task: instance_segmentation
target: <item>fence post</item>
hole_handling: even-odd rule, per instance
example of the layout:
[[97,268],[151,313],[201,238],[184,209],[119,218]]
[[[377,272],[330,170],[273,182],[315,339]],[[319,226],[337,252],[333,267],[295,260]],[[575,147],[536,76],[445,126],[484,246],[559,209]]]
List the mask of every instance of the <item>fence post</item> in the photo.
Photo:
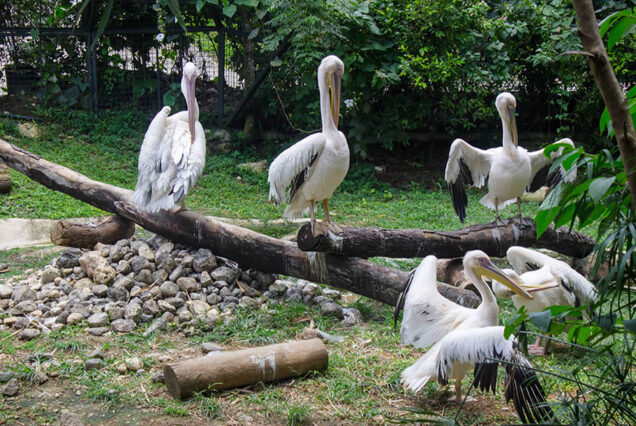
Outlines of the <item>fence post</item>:
[[95,54],[95,49],[92,45],[94,37],[94,33],[91,31],[87,31],[86,33],[88,72],[88,80],[92,96],[91,108],[91,112],[97,117],[98,105],[98,98],[97,75],[97,66]]
[[217,105],[218,113],[218,125],[221,126],[223,125],[224,108],[224,90],[225,80],[224,76],[225,60],[225,33],[223,27],[219,26],[218,39],[218,87],[217,91],[218,95],[218,101]]

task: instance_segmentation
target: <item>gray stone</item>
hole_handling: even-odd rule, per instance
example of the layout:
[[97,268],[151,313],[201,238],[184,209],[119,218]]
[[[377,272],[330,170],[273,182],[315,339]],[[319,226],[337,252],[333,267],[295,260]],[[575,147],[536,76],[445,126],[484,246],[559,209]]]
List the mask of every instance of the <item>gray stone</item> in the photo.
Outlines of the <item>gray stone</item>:
[[167,322],[165,323],[170,323],[174,322],[175,318],[175,314],[174,314],[170,312],[164,312],[162,316],[162,318]]
[[266,289],[272,284],[276,281],[276,274],[265,273],[258,271],[250,271],[250,275],[257,283],[256,287],[260,289]]
[[130,263],[128,260],[120,260],[117,265],[116,270],[117,274],[125,274],[123,275],[130,273],[132,270]]
[[13,288],[7,285],[0,285],[0,299],[6,299],[10,298],[13,291]]
[[163,383],[165,382],[164,378],[163,371],[159,370],[152,375],[151,380],[152,382],[157,383]]
[[240,276],[240,270],[230,268],[225,266],[221,266],[212,271],[210,275],[214,281],[224,281],[228,283],[235,283],[236,279]]
[[158,256],[163,253],[165,253],[169,254],[173,251],[174,247],[173,243],[169,241],[167,241],[159,245],[156,252],[156,256]]
[[134,279],[129,276],[121,276],[121,277],[117,279],[113,285],[113,287],[117,286],[122,287],[127,290],[130,291],[134,285]]
[[157,267],[163,269],[170,274],[177,266],[177,264],[170,252],[162,252],[157,255],[156,262]]
[[144,302],[142,306],[142,312],[151,316],[155,316],[160,313],[160,309],[156,301],[152,299],[149,299]]
[[153,282],[152,275],[152,274],[149,269],[142,269],[142,270],[138,272],[135,276],[136,281],[139,282],[146,284],[149,284]]
[[286,293],[288,288],[285,282],[281,280],[277,280],[277,281],[270,285],[269,288],[269,292],[275,297],[279,297],[285,294]]
[[99,297],[104,297],[107,295],[109,288],[105,285],[96,285],[92,287],[92,290],[93,294]]
[[156,331],[161,330],[165,330],[167,326],[166,320],[162,317],[160,317],[155,320],[152,323],[148,328],[144,331],[143,336],[146,337]]
[[16,396],[19,392],[19,383],[17,379],[15,378],[11,378],[8,383],[1,388],[0,389],[0,393],[4,396],[11,397]]
[[112,262],[118,262],[123,258],[126,253],[125,249],[121,246],[116,244],[111,246],[110,245],[109,253],[109,257]]
[[13,315],[20,315],[30,313],[36,310],[38,308],[37,307],[36,303],[32,300],[25,300],[14,306],[14,307],[11,311]]
[[99,336],[103,335],[109,331],[109,327],[92,327],[86,329],[86,332],[94,336]]
[[1,371],[0,374],[0,383],[5,383],[7,382],[16,376],[16,374],[15,372],[5,371]]
[[68,325],[72,325],[77,324],[83,321],[85,316],[81,313],[77,312],[72,312],[74,313],[69,314],[67,318],[66,319],[66,324]]
[[57,278],[61,277],[60,271],[56,268],[50,267],[46,267],[42,272],[41,279],[41,283],[44,284],[52,282]]
[[228,287],[224,287],[220,289],[219,294],[221,298],[225,298],[231,295],[232,292],[230,291]]
[[180,262],[181,264],[185,269],[192,268],[192,265],[194,258],[195,257],[189,254],[185,254],[182,258],[181,256]]
[[126,367],[131,371],[137,371],[142,369],[143,368],[143,364],[141,360],[140,359],[136,357],[131,357],[133,358],[126,358],[125,361]]
[[180,278],[186,275],[185,269],[182,265],[178,265],[170,274],[169,276],[169,280],[175,282]]
[[190,321],[194,318],[191,312],[186,308],[183,308],[178,310],[178,314],[177,316],[180,324],[181,323],[182,323]]
[[220,280],[222,281],[214,281],[213,283],[214,287],[219,288],[217,289],[221,289],[227,287],[228,287],[228,283],[226,281]]
[[202,287],[207,287],[212,285],[213,281],[211,277],[208,272],[204,270],[200,274],[200,282]]
[[96,284],[100,284],[105,285],[111,283],[116,277],[116,272],[114,268],[104,261],[104,262],[98,264],[93,273],[93,280]]
[[116,303],[111,303],[106,306],[105,310],[109,317],[111,321],[112,321],[123,318],[125,314],[125,307],[120,305]]
[[95,313],[88,317],[87,319],[87,323],[92,327],[103,327],[108,325],[108,320],[109,322],[108,316],[107,314],[103,312],[98,312],[100,313]]
[[206,343],[202,343],[200,347],[203,353],[206,353],[223,351],[223,347],[215,343],[209,342],[204,342]]
[[170,298],[165,298],[164,300],[174,306],[178,309],[184,306],[185,305],[185,301],[183,299],[176,297],[168,297]]
[[316,284],[310,282],[306,282],[303,288],[303,295],[308,295],[312,296],[319,295],[321,292],[321,287]]
[[287,292],[285,294],[285,298],[290,301],[301,301],[303,298],[302,291],[301,289],[297,287],[292,287],[294,288],[288,288]]
[[143,269],[151,269],[150,262],[145,257],[139,256],[135,256],[130,259],[130,265],[133,272],[137,273]]
[[11,298],[17,303],[19,303],[25,300],[36,300],[37,296],[36,292],[28,286],[23,285],[21,286],[14,287]]
[[221,302],[221,298],[219,295],[212,293],[213,294],[209,294],[206,298],[206,302],[211,305],[215,305]]
[[18,338],[21,340],[31,340],[38,337],[41,333],[42,332],[38,329],[25,328],[19,333]]
[[333,300],[336,300],[341,298],[341,292],[337,290],[328,288],[323,288],[322,291],[322,295],[327,297]]
[[148,261],[153,262],[155,261],[155,252],[147,245],[142,245],[141,247],[140,245],[138,252],[139,256],[146,258]]
[[60,426],[84,426],[81,415],[74,413],[66,411],[62,411],[60,419]]
[[175,315],[177,310],[176,310],[175,306],[169,303],[164,300],[159,300],[158,299],[157,304],[161,312],[169,312]]
[[137,303],[130,303],[126,305],[125,311],[125,315],[124,315],[126,319],[131,319],[135,320],[136,319],[141,315],[142,311],[142,307]]
[[94,283],[90,278],[86,277],[79,280],[75,282],[74,286],[73,284],[74,289],[82,290],[87,288],[91,289],[94,284]]
[[96,358],[90,358],[85,361],[84,366],[85,370],[88,370],[99,369],[103,366],[103,362],[102,359]]
[[192,263],[192,267],[198,274],[204,271],[208,272],[217,267],[216,259],[212,253],[209,249],[202,248],[197,251]]
[[333,302],[326,302],[320,305],[321,313],[326,316],[333,316],[339,319],[343,319],[343,308],[339,305]]
[[188,293],[195,291],[196,291],[197,285],[196,280],[192,278],[186,277],[180,277],[176,282],[180,290],[181,290]]
[[258,302],[253,298],[248,296],[244,296],[240,299],[239,306],[250,307],[254,307],[258,305]]
[[165,281],[161,286],[160,288],[162,292],[164,298],[175,297],[179,290],[179,286],[175,283],[171,281]]
[[205,315],[206,312],[210,310],[210,305],[209,305],[205,302],[198,300],[192,300],[187,302],[186,301],[186,305],[192,314],[196,317],[200,316]]
[[129,294],[129,293],[124,287],[120,286],[114,286],[109,289],[108,294],[110,298],[116,301],[124,301],[128,300]]
[[117,332],[122,333],[130,332],[134,330],[136,326],[136,324],[133,320],[129,319],[120,319],[113,321],[111,324],[111,329]]
[[363,318],[361,313],[358,309],[354,308],[343,308],[343,319],[341,323],[344,326],[351,326],[356,324],[362,322]]
[[156,283],[160,284],[164,282],[168,279],[168,273],[163,269],[158,269],[158,270],[152,273],[152,282],[156,282]]
[[61,254],[59,258],[56,261],[55,266],[59,269],[68,268],[72,268],[80,266],[79,258],[83,253],[81,249],[75,248],[69,248]]

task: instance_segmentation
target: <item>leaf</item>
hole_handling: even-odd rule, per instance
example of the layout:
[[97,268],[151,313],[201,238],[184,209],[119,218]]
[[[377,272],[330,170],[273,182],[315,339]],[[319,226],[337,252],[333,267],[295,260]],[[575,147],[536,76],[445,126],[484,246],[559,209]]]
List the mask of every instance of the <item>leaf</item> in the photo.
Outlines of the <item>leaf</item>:
[[623,324],[627,330],[631,331],[631,332],[636,334],[636,319],[632,319],[628,320],[623,320]]
[[93,50],[97,43],[97,42],[105,30],[111,15],[114,4],[114,0],[108,0],[106,7],[101,17],[92,43],[89,50]]
[[187,32],[187,29],[186,24],[182,15],[180,12],[178,0],[165,0],[168,7],[171,13],[174,15],[182,29]]
[[172,106],[171,107],[175,105],[176,100],[175,96],[171,93],[170,92],[166,92],[163,96],[163,101],[164,105],[168,106]]
[[196,5],[196,9],[197,13],[200,13],[205,3],[206,3],[205,0],[197,0]]
[[281,59],[277,57],[278,58],[273,59],[270,63],[271,66],[273,67],[277,67],[282,65],[282,61]]
[[230,18],[232,18],[236,12],[237,10],[237,6],[233,4],[229,4],[229,5],[223,7],[223,14]]
[[612,27],[609,33],[608,42],[608,49],[610,49],[627,34],[633,30],[636,26],[636,16],[625,16],[620,18]]
[[239,5],[243,5],[254,8],[254,7],[258,6],[259,0],[234,0],[234,4]]
[[250,40],[254,39],[258,34],[259,32],[259,28],[255,28],[249,33],[248,38]]
[[598,178],[591,182],[589,189],[589,193],[594,202],[598,203],[602,197],[603,197],[614,182],[616,178],[615,175],[611,177],[604,177]]
[[550,324],[552,316],[550,310],[546,310],[541,312],[534,312],[529,314],[529,318],[530,322],[543,332],[548,332],[550,328]]
[[606,129],[608,133],[611,136],[612,131],[611,126],[611,122],[609,114],[609,113],[606,106],[603,111],[599,120],[599,128],[601,135]]

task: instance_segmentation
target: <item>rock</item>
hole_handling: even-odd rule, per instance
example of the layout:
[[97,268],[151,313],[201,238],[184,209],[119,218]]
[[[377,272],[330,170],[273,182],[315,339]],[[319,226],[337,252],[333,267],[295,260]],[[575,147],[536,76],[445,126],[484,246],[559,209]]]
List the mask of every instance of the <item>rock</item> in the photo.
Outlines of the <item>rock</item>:
[[227,283],[235,283],[240,274],[240,270],[230,268],[225,266],[221,266],[210,273],[211,277],[214,281],[224,281]]
[[303,300],[303,298],[302,289],[297,287],[290,287],[292,288],[288,288],[287,292],[285,294],[285,298],[290,301],[295,302],[297,302]]
[[103,366],[103,362],[102,359],[96,358],[90,358],[85,361],[84,366],[85,370],[88,370],[99,369]]
[[105,262],[97,266],[93,274],[93,281],[97,284],[106,285],[112,282],[116,278],[116,273],[115,269]]
[[180,277],[176,282],[176,283],[180,290],[189,293],[195,291],[196,291],[197,285],[196,280],[192,278],[186,277]]
[[143,269],[137,273],[135,277],[136,281],[139,282],[146,284],[149,284],[153,282],[152,274],[149,269]]
[[66,324],[68,325],[72,325],[77,324],[83,321],[84,319],[84,315],[78,312],[74,312],[70,314],[69,314],[67,318],[66,319]]
[[4,396],[10,397],[15,396],[19,393],[19,383],[17,379],[15,378],[11,378],[8,383],[0,388],[0,393]]
[[108,292],[108,296],[112,299],[116,301],[124,301],[128,300],[129,296],[129,293],[124,287],[120,286],[114,286],[110,288]]
[[169,312],[173,314],[176,314],[176,307],[173,305],[169,303],[164,300],[158,300],[157,303],[158,307],[161,312]]
[[107,296],[109,288],[105,285],[96,285],[92,287],[92,291],[95,296],[99,297],[103,297]]
[[142,308],[140,304],[131,302],[132,303],[127,304],[125,308],[125,312],[124,317],[127,319],[131,319],[136,320],[140,316],[142,312]]
[[239,167],[237,168],[250,170],[257,173],[263,173],[268,170],[267,169],[268,167],[268,163],[266,159],[259,161],[255,162],[251,162],[241,163],[236,166]]
[[156,331],[161,330],[165,330],[167,326],[167,322],[166,321],[163,317],[159,317],[144,331],[143,336],[146,337]]
[[165,281],[161,286],[160,288],[162,292],[164,298],[175,297],[176,295],[179,291],[179,286],[175,283],[171,281]]
[[321,313],[326,316],[333,316],[339,319],[343,319],[343,308],[339,305],[335,303],[330,301],[330,302],[321,303],[320,307]]
[[50,267],[46,267],[42,272],[41,279],[41,283],[44,284],[52,282],[57,278],[61,277],[60,271],[56,268]]
[[19,315],[31,313],[37,309],[37,306],[33,300],[25,300],[15,305],[15,307],[10,312],[14,315]]
[[167,281],[169,275],[166,271],[162,269],[159,269],[152,273],[152,282],[160,284],[166,281]]
[[116,369],[119,374],[125,374],[128,370],[126,363],[119,363]]
[[89,251],[81,255],[79,259],[79,262],[82,269],[87,276],[92,277],[96,267],[101,264],[106,263],[106,258],[102,257],[101,252],[95,250]]
[[121,277],[117,279],[113,285],[113,288],[117,286],[122,287],[128,291],[130,291],[134,285],[135,282],[134,279],[129,276],[121,276]]
[[165,382],[164,379],[163,371],[159,370],[152,375],[151,380],[152,382],[157,383],[163,383]]
[[28,138],[37,138],[41,135],[41,131],[39,127],[36,123],[30,122],[20,122],[18,125],[18,130],[21,135]]
[[137,273],[143,269],[151,269],[151,265],[149,261],[145,257],[139,256],[135,256],[130,259],[130,265],[133,272]]
[[285,281],[281,280],[278,280],[269,286],[269,292],[275,297],[280,297],[286,293],[288,289],[288,287]]
[[66,411],[62,411],[60,419],[60,426],[84,426],[81,415],[74,413]]
[[130,273],[132,270],[131,266],[129,261],[125,260],[120,260],[117,265],[116,269],[116,273],[125,275]]
[[144,302],[142,306],[142,312],[149,315],[153,317],[160,313],[160,309],[156,301],[152,299],[149,299]]
[[87,288],[90,289],[92,288],[94,284],[92,280],[89,278],[83,278],[77,281],[76,281],[74,285],[73,286],[75,289],[82,290]]
[[333,300],[337,300],[341,298],[341,294],[340,291],[328,288],[324,288],[323,290],[322,288],[322,295],[329,298]]
[[178,313],[177,318],[178,316],[179,323],[183,323],[191,321],[193,319],[193,315],[192,314],[187,308],[183,308],[178,310]]
[[112,303],[111,301],[105,308],[105,310],[109,317],[111,321],[112,321],[123,318],[125,314],[125,306],[121,306],[117,303]]
[[94,327],[92,328],[87,328],[85,331],[89,334],[95,336],[101,336],[107,333],[110,329],[107,327]]
[[200,283],[202,287],[208,287],[212,285],[213,281],[211,277],[208,272],[204,270],[200,274]]
[[113,321],[111,324],[111,329],[117,332],[121,333],[125,333],[130,332],[134,330],[136,326],[136,324],[133,320],[129,319],[120,319]]
[[15,377],[16,373],[14,372],[5,371],[1,371],[0,374],[0,383],[5,383]]
[[108,325],[108,320],[109,322],[108,316],[107,314],[103,312],[98,312],[100,313],[95,313],[88,317],[87,319],[87,323],[92,327],[104,327]]
[[196,317],[205,315],[206,312],[210,310],[210,305],[209,305],[205,302],[198,300],[192,300],[185,303],[189,311]]
[[214,352],[223,351],[223,347],[215,343],[209,342],[204,342],[206,343],[202,343],[200,347],[203,353],[207,353]]
[[211,293],[213,294],[209,294],[206,298],[206,302],[211,305],[215,305],[221,302],[221,296],[220,296],[217,294]]
[[0,285],[0,299],[6,299],[10,298],[13,291],[13,288],[7,285]]
[[156,263],[157,267],[163,269],[170,274],[177,266],[176,262],[173,258],[170,252],[162,252],[157,255],[156,259]]
[[141,247],[140,245],[138,252],[139,256],[143,257],[149,261],[150,262],[154,262],[155,260],[155,252],[147,245],[142,245]]
[[212,252],[208,249],[200,248],[194,257],[192,264],[192,267],[197,273],[208,272],[217,267],[217,263],[216,259],[213,255]]
[[182,265],[178,265],[170,274],[169,276],[169,280],[175,282],[180,278],[184,276],[185,274],[185,269]]
[[363,318],[362,313],[358,309],[354,308],[343,308],[343,319],[341,323],[344,326],[351,326],[356,324],[362,322]]
[[62,254],[56,261],[55,266],[59,269],[79,267],[80,265],[79,259],[83,252],[81,249],[75,248],[70,248],[65,251]]
[[14,287],[11,298],[17,303],[27,300],[34,300],[38,297],[35,291],[27,286],[23,285],[21,286]]
[[125,364],[128,370],[133,371],[137,371],[142,369],[143,368],[143,364],[141,360],[140,359],[136,357],[131,357],[133,358],[126,358],[125,360]]
[[21,340],[31,340],[38,337],[41,333],[42,332],[38,329],[25,328],[19,333],[18,338]]

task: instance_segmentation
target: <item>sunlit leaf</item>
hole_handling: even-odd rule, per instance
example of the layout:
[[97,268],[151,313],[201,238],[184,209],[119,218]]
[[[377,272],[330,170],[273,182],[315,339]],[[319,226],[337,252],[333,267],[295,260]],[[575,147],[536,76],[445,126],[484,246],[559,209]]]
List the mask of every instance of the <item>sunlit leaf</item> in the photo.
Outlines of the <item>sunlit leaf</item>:
[[607,192],[616,179],[616,176],[611,177],[601,177],[596,179],[590,183],[589,190],[590,197],[594,200],[597,204],[600,200]]
[[229,4],[229,5],[223,7],[223,14],[230,18],[232,18],[236,12],[237,10],[237,6],[233,4]]
[[630,15],[632,16],[624,16],[618,19],[609,32],[608,43],[608,48],[610,49],[627,34],[632,31],[636,26],[636,16]]

